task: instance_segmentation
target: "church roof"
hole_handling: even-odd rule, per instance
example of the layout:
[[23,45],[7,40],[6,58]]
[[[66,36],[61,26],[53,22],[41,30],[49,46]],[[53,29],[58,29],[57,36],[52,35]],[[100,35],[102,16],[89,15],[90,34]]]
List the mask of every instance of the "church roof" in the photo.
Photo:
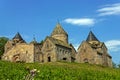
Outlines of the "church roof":
[[12,38],[15,39],[23,40],[23,39],[18,31],[17,34]]
[[94,32],[90,31],[88,36],[86,40],[87,41],[99,41],[93,33]]
[[60,40],[50,37],[47,37],[56,45],[62,46],[65,47],[70,48],[72,47],[68,44]]
[[61,23],[57,23],[57,24],[51,35],[62,34],[68,35],[66,31],[65,33],[65,31],[60,24]]

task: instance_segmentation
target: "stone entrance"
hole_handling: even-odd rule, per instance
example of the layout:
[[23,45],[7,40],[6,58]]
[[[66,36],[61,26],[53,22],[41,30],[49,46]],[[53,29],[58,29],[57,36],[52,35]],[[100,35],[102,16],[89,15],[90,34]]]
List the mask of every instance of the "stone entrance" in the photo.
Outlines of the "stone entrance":
[[51,57],[49,55],[48,60],[48,62],[51,62]]

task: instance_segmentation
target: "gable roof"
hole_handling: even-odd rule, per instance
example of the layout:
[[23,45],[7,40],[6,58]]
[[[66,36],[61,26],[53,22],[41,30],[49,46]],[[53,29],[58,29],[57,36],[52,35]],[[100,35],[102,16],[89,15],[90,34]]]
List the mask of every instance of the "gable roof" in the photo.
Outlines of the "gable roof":
[[87,41],[99,41],[93,33],[94,32],[90,31],[88,36],[86,40]]
[[51,34],[51,36],[58,34],[63,34],[68,35],[66,31],[65,33],[65,31],[60,24],[61,23],[59,23],[58,22],[56,26]]
[[68,44],[60,40],[50,37],[47,36],[48,39],[53,42],[53,44],[60,46],[67,47],[65,48],[70,48],[71,50],[71,46]]
[[77,50],[78,51],[81,47],[83,45],[87,44],[88,45],[90,49],[92,49],[91,45],[86,41],[82,41],[82,42],[79,46]]

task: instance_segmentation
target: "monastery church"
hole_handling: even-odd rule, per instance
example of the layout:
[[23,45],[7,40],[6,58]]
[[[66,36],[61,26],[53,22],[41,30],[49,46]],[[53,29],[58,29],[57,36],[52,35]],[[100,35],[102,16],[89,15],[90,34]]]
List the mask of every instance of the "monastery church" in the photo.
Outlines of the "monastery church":
[[28,63],[39,62],[49,62],[64,61],[69,62],[86,63],[95,64],[112,67],[112,58],[109,54],[107,50],[107,48],[104,43],[105,42],[100,42],[95,36],[92,31],[90,31],[86,40],[82,42],[77,50],[77,52],[75,49],[73,45],[68,43],[68,35],[66,31],[64,30],[60,24],[61,23],[57,23],[57,24],[50,36],[47,36],[43,42],[44,43],[37,43],[34,39],[32,42],[28,43],[26,43],[24,39],[23,39],[19,33],[16,34],[13,38],[13,39],[8,41],[5,46],[5,51],[2,57],[2,60],[4,60],[12,62],[24,62]]

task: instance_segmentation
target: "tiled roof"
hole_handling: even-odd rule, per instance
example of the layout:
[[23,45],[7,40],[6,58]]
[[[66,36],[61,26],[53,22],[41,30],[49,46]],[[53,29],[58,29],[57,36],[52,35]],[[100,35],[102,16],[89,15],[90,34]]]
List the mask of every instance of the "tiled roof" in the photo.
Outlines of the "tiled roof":
[[61,27],[60,23],[58,23],[53,31],[51,35],[53,36],[54,35],[59,34],[63,34],[68,35],[66,31],[65,33],[65,30]]
[[47,37],[56,45],[62,46],[65,47],[70,48],[72,47],[68,44],[60,40],[50,37]]

